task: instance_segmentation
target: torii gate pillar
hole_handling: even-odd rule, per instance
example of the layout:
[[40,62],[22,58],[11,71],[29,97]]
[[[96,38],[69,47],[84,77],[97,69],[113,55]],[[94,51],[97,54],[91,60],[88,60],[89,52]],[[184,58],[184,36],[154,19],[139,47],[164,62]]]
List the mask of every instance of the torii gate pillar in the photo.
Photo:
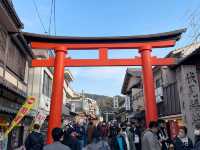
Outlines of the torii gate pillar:
[[154,83],[152,67],[151,50],[152,52],[151,46],[145,46],[141,48],[140,47],[139,51],[141,54],[142,61],[143,79],[144,98],[145,110],[146,116],[145,114],[146,120],[146,126],[148,127],[150,121],[157,121],[158,118],[157,109],[155,94],[155,90]]
[[59,47],[55,49],[56,57],[55,55],[54,73],[53,80],[52,95],[51,99],[50,112],[48,126],[48,133],[47,142],[48,144],[52,143],[51,133],[53,128],[57,127],[61,127],[62,110],[63,100],[63,93],[64,75],[64,63],[66,51],[67,50],[63,47]]

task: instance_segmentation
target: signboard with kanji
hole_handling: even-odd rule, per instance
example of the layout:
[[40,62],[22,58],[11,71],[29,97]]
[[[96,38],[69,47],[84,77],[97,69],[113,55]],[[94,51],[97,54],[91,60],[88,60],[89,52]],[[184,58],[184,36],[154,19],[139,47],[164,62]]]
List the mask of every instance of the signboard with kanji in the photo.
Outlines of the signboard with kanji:
[[185,123],[186,124],[187,124],[188,129],[188,133],[190,137],[194,137],[193,131],[196,123],[200,121],[200,96],[199,85],[197,75],[196,65],[183,65],[177,69],[177,78],[178,92],[180,100],[181,109]]
[[126,110],[130,110],[131,109],[130,104],[130,98],[131,97],[127,96],[125,98],[125,106]]
[[118,98],[119,97],[115,96],[113,98],[113,108],[117,109],[119,106],[118,102]]

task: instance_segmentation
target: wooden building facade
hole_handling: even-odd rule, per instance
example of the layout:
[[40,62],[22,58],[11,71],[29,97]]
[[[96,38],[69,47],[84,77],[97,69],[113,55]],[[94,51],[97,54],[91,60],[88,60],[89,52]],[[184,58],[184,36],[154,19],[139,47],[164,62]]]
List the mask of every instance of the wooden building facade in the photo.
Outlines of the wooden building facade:
[[[33,56],[31,50],[28,46],[23,36],[20,31],[23,27],[23,25],[19,19],[14,9],[12,2],[9,0],[2,0],[0,3],[0,132],[4,132],[9,125],[12,120],[21,106],[24,102],[27,96],[28,84],[28,75],[30,63]],[[21,124],[14,129],[9,135],[8,140],[8,149],[13,149],[20,146],[23,142],[25,136],[23,135],[27,134],[27,129],[26,127],[30,125],[31,119],[31,114],[23,120]]]

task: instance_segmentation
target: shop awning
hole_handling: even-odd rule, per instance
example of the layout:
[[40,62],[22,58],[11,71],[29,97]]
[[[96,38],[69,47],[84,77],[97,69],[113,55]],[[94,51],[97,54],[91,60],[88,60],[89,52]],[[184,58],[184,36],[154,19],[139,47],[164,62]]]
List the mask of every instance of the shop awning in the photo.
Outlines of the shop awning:
[[0,105],[0,111],[7,113],[16,114],[17,112],[17,110],[13,109],[3,106]]
[[134,117],[136,113],[137,112],[133,112],[127,115],[129,116],[126,116],[130,119]]
[[145,111],[142,111],[135,113],[135,115],[131,118],[136,119],[141,119],[145,118]]

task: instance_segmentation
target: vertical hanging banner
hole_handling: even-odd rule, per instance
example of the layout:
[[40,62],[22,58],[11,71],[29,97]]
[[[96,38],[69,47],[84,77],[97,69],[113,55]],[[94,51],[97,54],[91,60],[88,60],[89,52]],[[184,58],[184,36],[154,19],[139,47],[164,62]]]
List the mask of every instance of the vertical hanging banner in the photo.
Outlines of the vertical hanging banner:
[[71,105],[71,112],[75,112],[76,108],[76,106],[73,102]]
[[30,110],[33,106],[36,100],[35,97],[29,96],[31,97],[28,97],[26,101],[22,106],[15,117],[11,123],[10,127],[9,127],[5,133],[5,137],[6,136],[11,132],[14,127],[20,123],[20,122],[24,117],[25,116],[29,113]]
[[116,108],[116,110],[119,106],[118,102],[118,98],[119,97],[115,96],[113,98],[113,108]]
[[127,96],[125,98],[125,106],[126,110],[130,110],[130,98],[131,97]]

